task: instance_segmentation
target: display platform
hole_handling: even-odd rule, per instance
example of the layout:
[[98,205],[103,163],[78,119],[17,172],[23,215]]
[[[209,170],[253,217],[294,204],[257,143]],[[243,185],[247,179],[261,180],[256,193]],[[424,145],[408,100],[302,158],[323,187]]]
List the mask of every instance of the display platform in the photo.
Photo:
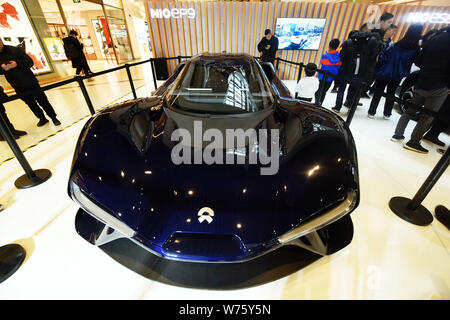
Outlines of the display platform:
[[[362,100],[363,104],[356,112],[351,125],[358,153],[361,194],[360,206],[352,215],[354,226],[354,235],[352,243],[336,254],[316,259],[314,255],[305,256],[302,250],[288,250],[281,255],[287,259],[283,268],[274,268],[274,274],[266,274],[267,268],[261,264],[255,274],[207,271],[210,278],[224,274],[232,281],[230,286],[205,290],[201,281],[196,284],[194,277],[172,264],[165,264],[155,259],[149,259],[148,271],[150,275],[140,274],[121,264],[110,255],[80,238],[74,229],[74,220],[78,207],[67,197],[67,182],[75,144],[86,119],[25,152],[27,159],[35,168],[46,167],[54,173],[49,181],[30,189],[17,191],[14,186],[15,179],[23,173],[16,161],[10,161],[2,165],[0,171],[0,201],[6,208],[0,215],[0,243],[19,243],[26,249],[28,256],[18,271],[0,285],[0,299],[199,299],[231,299],[235,300],[258,299],[450,299],[450,276],[448,272],[450,265],[450,232],[436,219],[427,227],[414,226],[400,219],[389,210],[388,202],[393,196],[413,197],[441,156],[433,145],[423,142],[430,153],[424,156],[404,149],[401,144],[389,141],[399,116],[395,111],[390,120],[383,120],[381,116],[371,119],[367,118],[368,100]],[[450,172],[445,172],[422,204],[433,213],[438,203],[450,207]],[[335,94],[328,93],[324,104],[328,109],[333,106]],[[283,259],[275,257],[267,263],[272,266]],[[450,145],[450,137],[442,135],[441,139]],[[294,88],[295,82],[285,82],[290,90]],[[411,123],[405,135],[410,136],[413,126]],[[347,111],[343,107],[343,118]]]

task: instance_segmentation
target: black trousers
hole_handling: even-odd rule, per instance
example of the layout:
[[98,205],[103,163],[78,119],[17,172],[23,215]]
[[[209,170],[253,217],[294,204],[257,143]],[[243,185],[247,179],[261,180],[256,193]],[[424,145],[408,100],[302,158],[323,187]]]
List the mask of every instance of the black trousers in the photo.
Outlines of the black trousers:
[[[316,105],[320,105],[321,106],[323,102],[327,92],[331,86],[332,82],[333,81],[324,81],[323,78],[320,82],[319,89],[316,91],[315,96],[315,101]],[[323,90],[321,95],[320,92],[321,94],[320,90],[321,86],[323,86]]]
[[3,118],[4,119],[6,124],[10,129],[14,129],[14,128],[8,117],[6,113],[6,110],[3,104],[0,103],[0,113]]
[[76,74],[79,75],[83,69],[84,74],[86,75],[90,73],[91,73],[90,67],[89,66],[87,62],[87,60],[84,55],[83,55],[81,59],[80,60],[80,64],[76,69]]
[[[400,80],[378,80],[378,78],[375,82],[375,89],[382,91],[387,87],[386,93],[391,95],[395,95],[395,92],[400,83]],[[374,93],[369,109],[368,113],[371,115],[375,115],[379,102],[381,98],[381,95]],[[384,116],[391,116],[392,110],[394,103],[394,101],[390,99],[386,99],[384,107]]]
[[339,87],[339,83],[338,80],[335,79],[333,83],[334,83],[333,87],[332,91],[333,90],[337,91]]
[[35,86],[23,88],[15,88],[15,89],[19,96],[28,106],[35,116],[39,119],[45,119],[44,111],[43,113],[42,108],[48,116],[52,119],[56,117],[56,113],[49,101],[45,93],[39,85],[35,85]]

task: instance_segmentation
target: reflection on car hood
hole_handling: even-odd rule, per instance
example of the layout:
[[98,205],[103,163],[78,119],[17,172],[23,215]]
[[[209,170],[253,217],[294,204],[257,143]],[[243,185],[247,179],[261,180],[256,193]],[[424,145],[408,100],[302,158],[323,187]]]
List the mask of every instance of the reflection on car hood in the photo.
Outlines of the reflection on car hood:
[[[107,112],[98,116],[85,134],[71,178],[84,192],[137,232],[140,237],[161,247],[175,233],[194,233],[232,235],[238,237],[244,245],[250,248],[272,240],[324,209],[343,200],[349,188],[357,188],[355,181],[355,165],[344,138],[338,135],[331,136],[321,133],[314,139],[309,138],[280,168],[278,174],[271,176],[260,176],[260,165],[174,165],[171,159],[171,133],[176,127],[171,119],[167,119],[160,134],[154,135],[145,152],[140,152],[130,138],[120,133]],[[199,221],[198,212],[206,206],[214,211],[213,222]]]

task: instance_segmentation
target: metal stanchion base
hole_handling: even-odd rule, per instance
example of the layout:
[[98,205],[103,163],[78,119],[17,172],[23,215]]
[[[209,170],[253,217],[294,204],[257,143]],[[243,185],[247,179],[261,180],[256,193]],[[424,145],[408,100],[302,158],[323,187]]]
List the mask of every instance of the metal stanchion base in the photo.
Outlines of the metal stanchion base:
[[389,202],[389,206],[392,211],[399,217],[406,221],[416,225],[422,226],[426,226],[432,223],[433,219],[432,215],[424,206],[420,205],[417,209],[413,210],[408,208],[409,203],[410,204],[411,200],[407,198],[401,197],[393,197]]
[[15,186],[19,189],[23,189],[33,187],[38,185],[44,182],[50,178],[52,174],[51,174],[50,170],[46,169],[39,169],[34,171],[33,171],[36,177],[32,179],[31,179],[25,174],[18,178],[15,182]]
[[18,270],[21,265],[26,257],[26,253],[22,246],[15,244],[11,244],[0,247],[0,284],[7,279]]

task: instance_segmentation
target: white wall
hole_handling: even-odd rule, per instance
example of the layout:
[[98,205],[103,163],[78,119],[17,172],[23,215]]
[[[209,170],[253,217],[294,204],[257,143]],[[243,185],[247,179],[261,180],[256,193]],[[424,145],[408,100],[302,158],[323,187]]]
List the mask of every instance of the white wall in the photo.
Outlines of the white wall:
[[147,57],[142,57],[140,52],[139,45],[137,39],[135,27],[132,16],[146,20],[145,9],[142,1],[126,0],[122,0],[124,12],[125,17],[132,49],[134,57],[137,60],[144,58],[149,58]]

